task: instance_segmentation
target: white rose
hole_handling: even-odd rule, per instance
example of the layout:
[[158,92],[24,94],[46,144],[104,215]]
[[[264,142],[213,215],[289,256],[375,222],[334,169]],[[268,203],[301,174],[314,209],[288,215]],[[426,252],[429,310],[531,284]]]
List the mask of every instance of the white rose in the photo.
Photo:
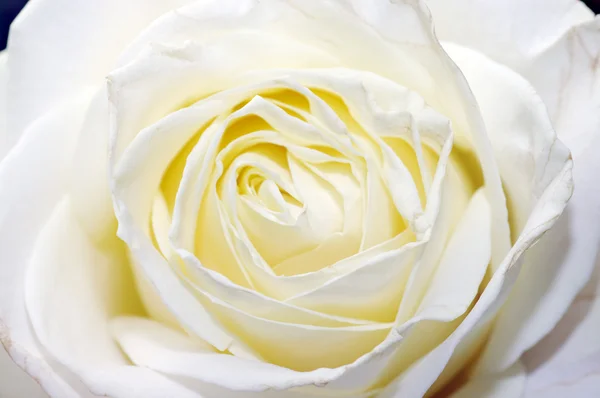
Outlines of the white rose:
[[[10,357],[40,385],[20,395],[47,394],[53,397],[314,397],[527,396],[545,396],[550,391],[588,396],[600,386],[599,379],[581,384],[583,376],[600,369],[598,339],[590,331],[598,331],[598,304],[567,346],[548,339],[523,355],[553,329],[592,274],[600,236],[600,193],[595,185],[600,134],[600,21],[578,1],[496,1],[153,0],[33,0],[13,24],[8,52],[2,56],[3,133],[8,153],[0,165],[0,338]],[[550,359],[549,346],[555,345],[561,355]]]

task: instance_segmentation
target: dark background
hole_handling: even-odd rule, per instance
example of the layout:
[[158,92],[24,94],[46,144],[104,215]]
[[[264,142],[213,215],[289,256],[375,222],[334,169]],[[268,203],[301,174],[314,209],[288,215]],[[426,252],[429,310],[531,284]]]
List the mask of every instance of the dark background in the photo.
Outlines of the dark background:
[[[5,48],[10,24],[27,1],[28,0],[0,0],[0,50]],[[596,14],[600,14],[600,0],[583,0]],[[84,2],[89,0],[80,0]],[[496,0],[501,1],[503,0]]]

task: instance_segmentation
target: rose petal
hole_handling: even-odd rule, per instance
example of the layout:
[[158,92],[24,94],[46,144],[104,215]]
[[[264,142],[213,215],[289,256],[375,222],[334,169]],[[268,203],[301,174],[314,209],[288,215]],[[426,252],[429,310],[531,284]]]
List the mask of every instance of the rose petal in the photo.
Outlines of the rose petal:
[[[534,56],[547,48],[573,26],[592,19],[594,15],[580,0],[532,0],[525,2],[517,0],[509,0],[499,3],[493,0],[482,0],[474,2],[469,0],[425,0],[433,15],[437,34],[440,40],[451,42],[475,49],[497,61],[517,70]],[[515,19],[515,10],[518,10],[519,17]],[[462,24],[456,24],[457,19],[461,20]]]
[[[451,116],[461,136],[473,140],[483,167],[494,216],[494,263],[500,262],[510,245],[504,198],[495,164],[481,122],[472,105],[473,99],[465,83],[455,67],[440,48],[431,32],[431,18],[421,5],[396,3],[375,3],[357,0],[351,4],[334,2],[328,3],[309,1],[290,1],[284,3],[279,1],[254,3],[249,1],[234,8],[229,2],[223,4],[222,13],[215,10],[213,1],[187,7],[160,20],[144,33],[130,51],[129,56],[135,56],[144,46],[160,37],[160,41],[172,45],[182,44],[182,37],[201,41],[227,33],[229,29],[216,31],[214,26],[243,27],[253,30],[259,27],[262,32],[276,33],[278,37],[293,37],[295,41],[315,47],[335,55],[344,66],[375,72],[392,79],[420,93],[436,108]],[[364,49],[359,54],[354,50],[357,45]],[[421,51],[414,51],[416,43]]]
[[[369,324],[371,322],[348,318],[331,316],[281,302],[262,295],[251,289],[241,288],[235,285],[217,272],[211,271],[199,266],[189,270],[191,275],[182,275],[189,289],[193,291],[206,292],[213,296],[225,298],[228,303],[249,314],[259,317],[287,323],[334,327]],[[170,217],[166,208],[161,204],[162,200],[158,198],[153,213],[153,224],[157,242],[166,258],[170,258],[169,253],[173,253],[167,234],[168,230],[166,227],[170,224]],[[162,250],[164,246],[167,250]]]
[[573,27],[563,36],[552,45],[532,59],[526,68],[519,70],[534,86],[546,103],[559,138],[564,141],[571,150],[576,160],[579,152],[584,152],[590,143],[595,139],[600,123],[600,117],[598,110],[600,103],[600,80],[598,59],[600,52],[600,16],[595,19]]
[[56,104],[78,93],[88,85],[95,85],[102,82],[115,63],[119,54],[134,37],[155,18],[170,10],[190,2],[186,0],[161,1],[131,0],[126,3],[116,0],[92,0],[79,4],[74,4],[68,1],[39,0],[29,2],[12,25],[9,40],[11,78],[8,87],[10,98],[8,123],[10,130],[9,143],[14,144],[26,126]]
[[426,311],[440,311],[444,316],[435,316],[436,319],[443,319],[452,320],[463,314],[470,306],[477,294],[491,259],[491,230],[490,207],[481,189],[474,194],[450,238],[443,255],[417,311],[417,316]]
[[569,151],[562,142],[558,141],[544,104],[529,83],[519,75],[503,65],[495,62],[481,54],[467,48],[448,43],[444,47],[465,76],[474,94],[483,117],[498,164],[500,173],[509,203],[512,235],[516,237],[524,227],[535,201],[559,172],[570,155]]
[[[126,255],[122,244],[116,237],[108,248],[101,249],[94,246],[82,231],[71,211],[69,198],[64,198],[57,205],[38,238],[27,272],[25,288],[25,301],[32,326],[40,343],[51,355],[74,371],[84,373],[87,368],[123,365],[127,364],[105,327],[109,319],[121,313],[143,313],[133,285]],[[74,324],[72,319],[77,319],[76,327],[67,327]]]
[[588,287],[581,293],[565,315],[549,335],[542,340],[522,357],[529,373],[527,388],[527,396],[537,397],[546,396],[564,396],[564,394],[575,396],[593,396],[600,392],[597,375],[600,370],[600,343],[596,336],[600,326],[600,302],[598,295],[600,268],[596,267],[596,275],[590,282]]
[[0,349],[0,385],[2,385],[2,391],[5,396],[9,398],[27,397],[34,398],[46,398],[47,394],[42,389],[40,385],[30,376],[19,367],[12,359],[4,349]]
[[37,235],[57,202],[66,190],[69,168],[84,113],[91,96],[87,93],[68,106],[56,109],[45,117],[38,120],[29,127],[22,138],[0,165],[0,230],[3,238],[0,242],[2,255],[0,262],[0,280],[2,284],[0,291],[0,335],[3,344],[15,362],[37,380],[47,393],[65,397],[86,396],[86,389],[67,383],[72,380],[69,372],[52,368],[43,358],[27,319],[24,295],[24,278]]
[[[577,166],[574,172],[575,183],[579,187],[557,225],[533,248],[524,256],[524,268],[512,293],[496,322],[480,363],[480,371],[499,371],[511,365],[525,351],[552,329],[571,301],[589,277],[597,249],[598,233],[587,225],[590,212],[597,213],[598,209],[593,198],[595,193],[584,180],[593,178],[588,171],[594,169],[595,157],[581,152],[574,154]],[[561,168],[568,156],[568,151],[556,137],[542,103],[528,83],[507,68],[467,49],[449,45],[448,50],[467,78],[476,96],[489,131],[511,207],[513,233],[518,233],[538,195]],[[579,230],[575,223],[586,224],[586,235],[582,238],[567,231]],[[585,138],[585,134],[577,137],[566,136],[572,143]],[[524,109],[531,110],[524,114]]]
[[571,172],[572,164],[570,160],[544,193],[535,207],[522,233],[502,265],[494,275],[470,312],[446,340],[419,360],[415,364],[386,387],[381,396],[384,398],[391,397],[401,391],[409,396],[423,396],[432,385],[444,369],[460,342],[483,325],[498,311],[518,276],[521,266],[519,257],[549,229],[562,212],[572,192],[572,183]]
[[[226,396],[239,397],[269,397],[272,393],[274,397],[297,396],[294,392],[280,391],[300,386],[313,384],[318,387],[320,383],[341,372],[341,370],[321,369],[310,372],[298,372],[265,363],[239,359],[230,355],[215,353],[202,347],[195,347],[195,343],[188,337],[152,321],[136,318],[118,318],[112,323],[112,328],[123,349],[136,365],[150,368],[165,374],[181,376],[201,381],[205,383],[227,388]],[[313,396],[312,391],[321,396],[318,391],[304,388],[299,396]],[[231,374],[237,375],[233,380]],[[255,394],[248,391],[261,392]],[[269,392],[272,388],[277,391]],[[241,391],[236,394],[236,389]],[[214,397],[211,393],[208,397]]]
[[8,152],[10,148],[9,143],[9,136],[7,128],[7,114],[8,110],[7,105],[7,88],[9,74],[8,63],[8,52],[3,50],[0,54],[0,162]]
[[470,398],[474,397],[489,398],[521,397],[524,391],[527,378],[526,372],[524,367],[521,363],[517,362],[501,373],[497,374],[492,374],[484,377],[474,378],[449,397],[453,398]]

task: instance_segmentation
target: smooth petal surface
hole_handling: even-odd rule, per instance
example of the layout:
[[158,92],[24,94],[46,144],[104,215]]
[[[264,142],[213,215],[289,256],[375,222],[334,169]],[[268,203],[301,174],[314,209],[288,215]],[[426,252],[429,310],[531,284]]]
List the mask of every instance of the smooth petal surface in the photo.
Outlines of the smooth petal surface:
[[11,99],[9,106],[10,115],[8,123],[10,129],[9,142],[14,143],[21,134],[26,125],[48,111],[53,105],[79,93],[82,89],[99,84],[114,66],[119,55],[130,42],[153,20],[164,13],[189,2],[185,0],[126,0],[93,0],[77,3],[59,0],[34,0],[29,2],[12,26],[9,41],[11,78],[7,89]]
[[133,284],[127,257],[122,243],[115,237],[111,245],[103,248],[95,247],[83,232],[71,211],[68,196],[59,202],[40,234],[27,273],[25,288],[25,299],[30,321],[39,341],[53,357],[79,374],[85,375],[86,371],[95,367],[124,366],[127,362],[112,339],[106,327],[109,320],[119,314],[144,314]]
[[509,368],[499,374],[494,374],[474,379],[470,381],[456,392],[451,395],[451,398],[471,398],[475,397],[488,398],[515,398],[522,397],[524,392],[527,379],[526,371],[523,365],[519,361]]
[[553,331],[523,356],[523,361],[528,371],[526,397],[560,397],[564,396],[593,397],[600,393],[600,342],[598,338],[598,330],[600,330],[600,301],[597,296],[600,286],[600,269],[597,264],[594,277],[577,298],[566,314],[556,326]]
[[[510,205],[512,236],[517,236],[524,226],[531,210],[540,194],[569,158],[569,150],[557,139],[543,103],[524,79],[509,69],[472,50],[448,44],[447,49],[466,77],[476,97],[489,132]],[[563,265],[563,259],[555,250],[565,251],[556,242],[564,240],[565,227],[559,222],[556,228],[550,231],[537,246],[533,248],[525,255],[523,269],[507,305],[496,322],[480,365],[484,370],[495,372],[505,369],[553,327],[559,309],[565,305],[561,301],[575,296],[587,274],[580,275],[578,270]],[[548,287],[555,279],[560,281],[560,285],[548,293]],[[571,217],[568,209],[563,218]],[[544,310],[539,305],[548,305]],[[571,201],[569,209],[574,205]]]
[[[598,168],[598,161],[592,154],[600,143],[597,134],[600,123],[600,79],[598,60],[600,53],[600,22],[581,2],[556,0],[539,7],[533,1],[519,6],[521,17],[515,20],[513,13],[503,14],[502,9],[511,10],[503,3],[499,10],[493,2],[441,1],[428,1],[437,23],[437,32],[442,39],[471,47],[513,68],[530,81],[544,101],[560,139],[571,149],[575,164],[574,177],[577,188],[566,212],[559,221],[557,227],[546,236],[529,256],[531,265],[525,268],[523,281],[536,278],[536,294],[532,294],[524,281],[515,293],[529,298],[527,305],[520,299],[512,300],[504,311],[502,323],[511,333],[497,333],[488,352],[489,366],[507,366],[523,352],[550,331],[567,309],[569,304],[588,279],[596,257],[600,236],[598,223],[589,223],[589,219],[598,217],[600,213],[597,204],[599,200],[593,170]],[[459,13],[471,29],[458,28],[452,21],[453,12]],[[517,52],[501,50],[517,42],[522,46]],[[496,32],[504,26],[512,28],[505,36]],[[544,18],[539,18],[540,12],[550,13]],[[482,15],[495,15],[493,20]],[[569,231],[567,240],[562,231]],[[498,362],[501,352],[505,359]],[[518,34],[519,38],[509,39]]]
[[[481,369],[497,371],[511,365],[524,351],[532,346],[553,328],[574,298],[589,278],[597,254],[600,232],[597,223],[589,223],[589,219],[600,216],[599,198],[594,172],[598,167],[598,160],[593,154],[600,143],[597,133],[600,122],[597,118],[600,104],[600,80],[598,76],[599,65],[589,66],[590,58],[600,55],[600,50],[593,38],[599,36],[586,24],[575,30],[539,56],[556,58],[565,57],[565,62],[578,70],[570,79],[564,80],[560,89],[565,91],[563,106],[569,120],[579,121],[568,125],[557,124],[559,137],[571,149],[575,164],[574,171],[574,181],[577,188],[566,210],[554,228],[525,256],[523,272],[509,300],[497,322],[482,360]],[[535,152],[540,154],[535,179],[542,181],[553,164],[545,160],[545,151],[549,149],[557,156],[561,150],[547,138],[545,143],[539,140]],[[513,204],[512,208],[517,226],[521,224],[518,219],[523,212],[518,208],[524,202],[516,191],[511,194],[510,179],[506,185]],[[586,103],[575,110],[571,101],[576,100],[578,104],[580,95],[567,93],[580,90],[580,84],[586,84]],[[552,79],[544,79],[545,86],[559,88]],[[572,47],[561,54],[557,49],[562,49],[565,39]],[[551,69],[544,69],[540,64],[537,76],[541,76]],[[502,168],[504,154],[500,152],[496,155]],[[572,41],[573,34],[581,37],[581,41]],[[550,130],[541,123],[541,132]],[[470,68],[463,68],[468,78]],[[481,100],[482,107],[485,115],[485,101]],[[501,151],[504,146],[500,142],[497,148]],[[506,153],[516,154],[519,150],[513,150]],[[478,84],[473,85],[477,96]],[[522,168],[514,176],[522,175]],[[501,120],[512,120],[506,115]],[[589,123],[589,128],[578,123]],[[520,147],[524,142],[515,141]],[[511,176],[504,173],[502,178]],[[515,120],[526,121],[521,117]],[[552,138],[547,132],[545,137]],[[524,183],[514,185],[522,187]],[[533,187],[533,192],[540,190]]]
[[[52,210],[66,189],[69,164],[72,158],[84,110],[89,101],[90,95],[83,95],[79,100],[40,119],[30,126],[20,142],[0,164],[0,232],[3,237],[0,241],[2,256],[0,260],[0,280],[2,284],[0,291],[0,335],[4,346],[17,364],[38,380],[39,384],[50,394],[67,397],[76,397],[79,385],[68,385],[69,374],[53,368],[44,358],[38,347],[30,327],[25,309],[24,280],[36,238]],[[85,389],[79,391],[81,396],[86,396]],[[43,203],[38,202],[40,197],[45,197]],[[74,109],[80,111],[71,114]]]
[[40,398],[47,398],[47,394],[42,389],[40,385],[35,380],[16,364],[4,349],[0,347],[0,384],[2,388],[3,397],[8,398],[19,398],[23,397]]
[[555,178],[546,190],[535,207],[522,233],[501,266],[494,275],[472,309],[447,339],[420,359],[410,368],[385,388],[382,397],[393,397],[401,391],[409,396],[420,396],[424,395],[444,369],[458,345],[472,333],[494,316],[501,306],[518,276],[521,266],[521,255],[550,228],[563,211],[572,193],[572,163],[569,161]]
[[[492,0],[425,0],[433,15],[436,32],[440,40],[451,42],[472,48],[516,70],[527,64],[531,59],[551,45],[574,26],[593,19],[594,15],[580,0],[529,0],[525,2],[517,0],[510,0],[499,2]],[[518,9],[518,18],[514,15]],[[457,19],[463,22],[457,25]]]
[[[148,2],[64,4],[64,14],[49,0],[34,0],[15,25],[9,67],[19,73],[15,85],[14,137],[41,114],[39,131],[27,142],[29,131],[0,167],[0,236],[11,236],[0,248],[9,260],[0,259],[0,336],[14,358],[54,396],[226,398],[282,397],[416,397],[437,391],[436,379],[448,380],[473,360],[497,313],[514,288],[522,292],[532,245],[556,222],[572,192],[572,163],[565,148],[556,139],[542,103],[528,82],[502,64],[464,48],[444,50],[435,35],[431,16],[422,1],[217,0]],[[518,357],[552,326],[564,296],[574,295],[582,279],[566,277],[571,285],[553,284],[549,276],[534,287],[553,314],[529,321],[534,301],[502,312],[509,339],[495,333],[477,371],[492,372],[464,387],[466,396],[492,392],[515,396],[524,384]],[[562,51],[561,34],[586,14],[577,7],[557,27],[556,51]],[[70,104],[66,98],[85,87],[94,87],[112,68],[107,87]],[[131,22],[98,38],[104,20]],[[6,185],[23,184],[15,175],[36,183],[4,194]],[[68,112],[45,113],[50,103],[68,104]],[[67,21],[55,32],[43,16]],[[39,196],[48,197],[49,204],[29,212]],[[144,30],[117,60],[118,54],[144,26]],[[81,37],[62,37],[70,30],[81,31]],[[53,57],[52,51],[70,63],[66,66]],[[512,318],[524,324],[524,338]],[[532,48],[553,49],[552,42]]]
[[8,113],[7,104],[8,97],[7,88],[9,76],[8,61],[8,52],[4,51],[0,53],[0,162],[8,152],[10,147],[7,126],[7,117]]

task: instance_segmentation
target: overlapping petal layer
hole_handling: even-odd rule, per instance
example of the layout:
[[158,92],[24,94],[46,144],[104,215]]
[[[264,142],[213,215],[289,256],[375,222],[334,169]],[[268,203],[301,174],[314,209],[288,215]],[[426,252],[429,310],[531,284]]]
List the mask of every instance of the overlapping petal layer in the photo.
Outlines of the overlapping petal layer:
[[[438,391],[473,359],[488,335],[491,323],[520,272],[521,256],[552,224],[561,213],[572,189],[569,153],[557,140],[542,105],[529,85],[505,67],[462,47],[442,47],[433,34],[430,15],[421,2],[227,0],[193,2],[154,21],[122,55],[108,78],[108,86],[83,101],[67,145],[75,154],[71,182],[63,169],[56,181],[71,188],[53,191],[51,206],[31,222],[44,225],[25,277],[25,293],[29,321],[46,355],[58,365],[56,374],[44,373],[43,384],[58,394],[92,393],[116,396],[248,397],[253,396],[420,396]],[[37,154],[20,145],[0,168],[0,183],[10,183],[10,171]],[[70,93],[105,67],[101,64],[72,80],[60,73]],[[19,189],[0,197],[9,209],[33,194]],[[33,118],[56,91],[55,85],[42,85],[47,92],[34,105]],[[60,296],[51,294],[58,286],[63,294],[82,298],[62,308]],[[122,309],[118,303],[131,302],[135,284],[143,305]],[[163,12],[162,6],[152,5],[136,24]],[[53,127],[63,113],[56,113],[39,125]],[[27,124],[27,115],[15,114],[14,125]],[[105,153],[106,135],[110,129],[109,158]],[[78,47],[76,40],[62,49],[69,52]],[[136,385],[135,392],[123,387],[126,380]],[[69,327],[67,317],[77,318],[80,324]],[[36,179],[45,179],[43,171],[31,171]],[[90,337],[99,343],[92,348],[84,344]],[[491,81],[503,81],[502,87],[488,87]],[[14,350],[21,363],[31,360]],[[115,236],[116,224],[126,247]],[[493,105],[506,100],[507,105],[498,110]],[[9,327],[27,325],[12,319]]]

